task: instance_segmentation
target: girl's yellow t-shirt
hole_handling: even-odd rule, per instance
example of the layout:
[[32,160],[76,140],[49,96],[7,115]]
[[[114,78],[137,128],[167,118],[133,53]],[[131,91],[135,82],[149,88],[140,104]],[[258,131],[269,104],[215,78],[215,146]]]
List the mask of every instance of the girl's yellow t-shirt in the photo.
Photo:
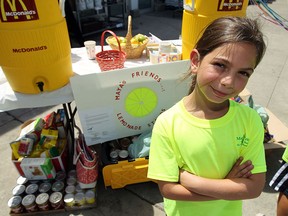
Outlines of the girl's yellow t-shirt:
[[[263,139],[264,135],[262,122],[257,112],[247,106],[230,101],[229,111],[221,118],[211,120],[201,119],[193,116],[186,111],[182,100],[158,117],[154,125],[151,140],[149,160],[148,178],[159,180],[174,182],[178,182],[179,172],[180,167],[196,175],[213,179],[223,179],[228,173],[236,161],[240,156],[244,156],[244,161],[251,160],[254,166],[253,173],[259,173],[266,172],[266,166]],[[199,202],[169,200],[164,198],[164,205],[167,215],[190,215],[205,216],[209,215],[218,216],[232,216],[242,215],[242,200],[234,201],[222,200]]]

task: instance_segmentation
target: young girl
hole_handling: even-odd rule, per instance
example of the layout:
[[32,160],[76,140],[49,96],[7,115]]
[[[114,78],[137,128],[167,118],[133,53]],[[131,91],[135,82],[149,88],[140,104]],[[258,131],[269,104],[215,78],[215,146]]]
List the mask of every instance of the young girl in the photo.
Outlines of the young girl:
[[283,161],[281,166],[275,174],[269,184],[275,191],[279,192],[277,204],[277,216],[287,216],[288,214],[288,178],[287,180],[288,172],[288,148],[287,146],[282,156]]
[[190,54],[192,85],[189,94],[171,108],[158,117],[153,129],[150,151],[148,177],[157,180],[160,191],[164,198],[164,207],[167,215],[224,216],[242,216],[242,199],[251,199],[259,196],[264,186],[266,167],[263,140],[263,125],[259,116],[254,110],[244,105],[234,102],[231,98],[238,95],[245,87],[250,77],[262,58],[266,47],[256,21],[247,18],[231,17],[224,17],[214,21],[208,26]]

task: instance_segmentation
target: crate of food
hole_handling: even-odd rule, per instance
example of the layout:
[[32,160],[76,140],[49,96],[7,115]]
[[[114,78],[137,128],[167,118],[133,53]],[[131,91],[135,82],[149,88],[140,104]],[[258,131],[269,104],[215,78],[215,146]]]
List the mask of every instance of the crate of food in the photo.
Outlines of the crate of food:
[[103,166],[102,172],[104,181],[105,187],[111,186],[112,189],[122,188],[126,186],[126,185],[145,182],[151,181],[152,180],[147,178],[148,164],[149,159],[148,155],[148,151],[143,152],[143,146],[139,147],[140,157],[136,157],[130,153],[134,150],[131,147],[136,144],[135,139],[141,136],[135,136],[131,137],[127,137],[111,141],[106,142],[101,145],[101,158]]
[[[43,118],[39,118],[31,120],[29,120],[22,125],[19,135],[15,140],[10,143],[10,146],[12,150],[12,154],[11,159],[17,170],[21,176],[28,176],[32,177],[28,172],[28,167],[34,167],[33,169],[41,170],[44,167],[50,167],[45,165],[46,164],[51,163],[52,165],[51,170],[55,169],[55,172],[62,171],[67,171],[68,159],[68,141],[70,140],[67,135],[66,122],[65,117],[63,114],[63,110],[60,109],[56,112],[52,112],[47,115]],[[43,179],[47,179],[47,176],[43,175]],[[37,173],[35,170],[31,173]],[[48,170],[45,168],[46,172]]]

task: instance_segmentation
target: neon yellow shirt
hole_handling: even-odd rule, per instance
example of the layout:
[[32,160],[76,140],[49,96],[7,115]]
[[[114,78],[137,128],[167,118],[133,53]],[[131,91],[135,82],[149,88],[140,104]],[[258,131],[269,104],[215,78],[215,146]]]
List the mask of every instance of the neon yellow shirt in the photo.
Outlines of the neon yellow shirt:
[[282,156],[282,158],[287,164],[288,162],[288,147],[286,147],[284,152]]
[[[264,135],[263,130],[263,125],[259,116],[256,111],[246,106],[230,101],[229,111],[221,118],[211,120],[201,119],[193,116],[186,111],[182,100],[159,116],[156,121],[152,132],[149,160],[148,178],[172,182],[178,182],[179,172],[180,167],[196,175],[213,179],[223,179],[228,173],[236,161],[240,156],[244,156],[244,161],[250,159],[254,166],[253,173],[259,173],[266,172],[266,166],[263,139]],[[167,215],[178,216],[188,215],[205,216],[209,215],[218,216],[232,216],[242,215],[242,200],[232,201],[222,200],[199,202],[193,201],[177,201],[164,198],[164,206]]]

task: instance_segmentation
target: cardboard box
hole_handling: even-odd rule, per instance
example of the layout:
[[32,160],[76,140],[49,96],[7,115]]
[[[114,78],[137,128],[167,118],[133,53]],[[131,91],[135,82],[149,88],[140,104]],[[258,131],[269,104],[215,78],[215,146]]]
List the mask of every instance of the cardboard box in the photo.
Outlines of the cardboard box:
[[23,171],[25,177],[30,180],[37,180],[50,179],[54,179],[56,176],[56,172],[54,167],[50,158],[25,158],[21,161],[20,166]]
[[273,141],[268,143],[264,143],[265,147],[266,150],[280,148],[286,148],[286,146],[288,143],[288,128],[272,113],[269,109],[265,108],[269,116],[268,124],[268,128],[271,135],[273,135]]
[[[273,139],[271,142],[265,143],[264,142],[265,150],[267,150],[281,148],[286,148],[286,144],[288,144],[288,127],[287,127],[282,123],[280,119],[279,119],[267,108],[265,108],[266,112],[267,112],[269,117],[268,124],[268,129],[270,134],[273,135]],[[243,103],[247,104],[248,103],[248,99],[251,94],[249,90],[248,89],[244,89],[239,95],[241,98]]]
[[[68,145],[66,140],[65,143],[62,145],[65,145],[60,155],[61,156],[51,158],[51,160],[56,172],[61,171],[67,171],[68,159]],[[16,160],[12,152],[12,161],[20,175],[23,176],[25,176],[23,169],[21,167],[21,160]],[[28,160],[34,159],[36,158],[27,158]]]

